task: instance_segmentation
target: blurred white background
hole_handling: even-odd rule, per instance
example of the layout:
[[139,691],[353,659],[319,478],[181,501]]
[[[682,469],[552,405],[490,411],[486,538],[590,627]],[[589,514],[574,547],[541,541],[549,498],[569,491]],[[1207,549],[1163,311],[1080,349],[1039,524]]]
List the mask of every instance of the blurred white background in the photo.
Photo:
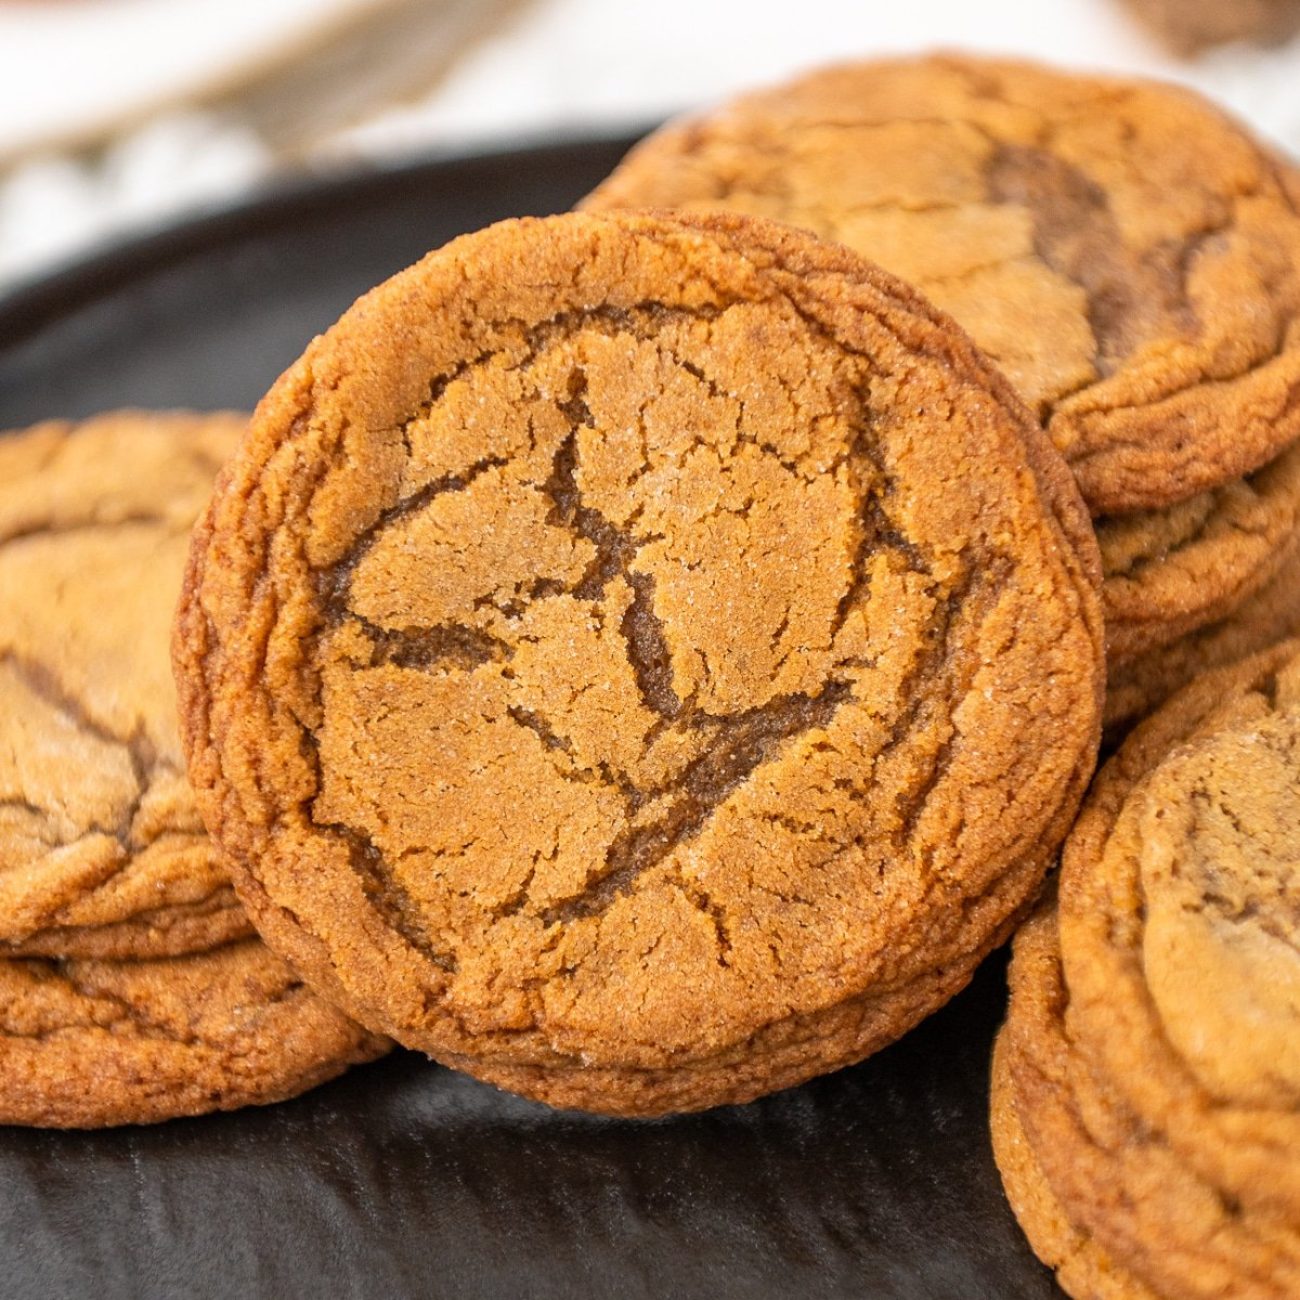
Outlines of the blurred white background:
[[946,46],[1033,55],[1076,66],[1130,70],[1183,80],[1224,101],[1281,144],[1300,151],[1300,42],[1270,50],[1228,45],[1185,63],[1163,47],[1115,0],[621,0],[0,0],[0,288],[41,273],[112,238],[239,198],[280,177],[313,170],[509,144],[555,134],[615,134],[827,60]]

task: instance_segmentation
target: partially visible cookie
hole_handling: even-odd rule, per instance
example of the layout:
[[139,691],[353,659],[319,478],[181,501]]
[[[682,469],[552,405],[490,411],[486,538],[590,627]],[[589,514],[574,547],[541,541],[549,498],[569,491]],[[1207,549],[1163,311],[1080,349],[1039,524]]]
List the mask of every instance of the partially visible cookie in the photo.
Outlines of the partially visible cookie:
[[251,930],[203,827],[185,776],[167,650],[190,527],[209,496],[218,468],[238,444],[247,417],[126,411],[78,423],[53,422],[0,437],[0,762],[0,954],[117,958],[176,954],[211,947]]
[[296,1095],[388,1050],[388,1042],[367,1033],[313,994],[262,942],[251,939],[181,958],[118,962],[0,959],[0,1123],[61,1128],[92,1128],[150,1122],[279,1101]]
[[963,324],[1024,394],[1071,465],[1094,515],[1162,507],[1252,472],[1300,435],[1300,222],[1286,169],[1243,128],[1186,90],[1152,83],[1067,74],[1023,63],[950,56],[878,61],[832,67],[667,127],[638,146],[584,204],[589,211],[630,208],[724,209],[780,218],[836,240],[909,280]]
[[1272,578],[1300,538],[1300,447],[1298,443],[1252,476],[1206,492],[1164,510],[1105,518],[1096,521],[1104,571],[1103,600],[1107,626],[1108,666],[1111,671],[1205,626],[1223,621]]
[[991,1115],[995,1153],[1009,1198],[1035,1250],[1075,1300],[1219,1300],[1226,1295],[1251,1300],[1288,1300],[1300,1286],[1300,1236],[1295,1219],[1241,1204],[1190,1165],[1172,1143],[1170,1129],[1143,1121],[1122,1103],[1107,1077],[1095,1075],[1088,1051],[1070,1030],[1070,992],[1063,978],[1055,911],[1048,905],[1017,934],[1011,973],[1012,996],[1006,1023],[995,1047]]
[[1031,899],[1093,769],[1103,654],[1096,541],[1069,471],[1009,387],[953,324],[897,280],[802,231],[748,218],[621,214],[507,222],[453,242],[359,300],[274,386],[197,531],[174,643],[189,768],[206,819],[262,932],[311,981],[366,1023],[474,1075],[559,1105],[641,1116],[746,1100],[862,1058],[949,998]]
[[1138,728],[1099,775],[1063,852],[1059,910],[1060,942],[1070,1002],[1067,1023],[1071,1039],[1142,1125],[1161,1134],[1181,1160],[1237,1205],[1284,1217],[1300,1270],[1300,962],[1300,643],[1288,642],[1251,660],[1199,679]]
[[[1037,1257],[1055,1271],[1060,1286],[1077,1300],[1153,1300],[1156,1293],[1116,1263],[1092,1235],[1071,1218],[1052,1189],[1024,1129],[1018,1113],[1009,1034],[1004,1032],[995,1041],[991,1068],[990,1125],[995,1158],[1007,1198]],[[1040,916],[1026,923],[1022,945],[1035,943],[1035,931],[1046,923]]]
[[1152,650],[1110,669],[1105,708],[1105,726],[1108,745],[1115,742],[1131,726],[1201,674],[1229,665],[1300,633],[1300,536],[1283,552],[1276,572],[1266,585],[1222,619],[1185,636],[1170,645]]

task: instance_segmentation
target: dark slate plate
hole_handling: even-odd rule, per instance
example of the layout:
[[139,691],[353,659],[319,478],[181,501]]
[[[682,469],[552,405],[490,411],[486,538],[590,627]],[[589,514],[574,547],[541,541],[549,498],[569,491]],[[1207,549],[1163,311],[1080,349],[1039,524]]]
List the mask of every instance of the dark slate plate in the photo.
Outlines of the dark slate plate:
[[[402,1052],[282,1107],[89,1136],[0,1129],[0,1295],[7,1297],[551,1297],[800,1297],[905,1297],[909,1300],[1002,1300],[1060,1295],[1026,1247],[1002,1196],[986,1133],[989,1047],[1004,1004],[1002,959],[991,960],[961,997],[903,1041],[862,1065],[749,1106],[648,1124],[594,1120],[523,1102]],[[138,242],[0,299],[0,428],[123,405],[251,406],[273,377],[358,294],[451,236],[504,216],[563,210],[612,168],[628,141],[586,141],[317,182]]]

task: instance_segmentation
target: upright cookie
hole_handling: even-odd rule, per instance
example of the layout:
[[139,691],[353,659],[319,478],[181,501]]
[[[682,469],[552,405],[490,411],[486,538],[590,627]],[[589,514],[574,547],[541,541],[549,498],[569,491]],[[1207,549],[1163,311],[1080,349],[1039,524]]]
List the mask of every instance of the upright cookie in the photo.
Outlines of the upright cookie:
[[1104,572],[1103,601],[1107,628],[1108,664],[1112,671],[1207,625],[1223,621],[1270,581],[1300,540],[1300,447],[1299,443],[1252,476],[1206,492],[1164,510],[1113,517],[1096,521]]
[[[1039,1260],[1054,1270],[1061,1288],[1079,1300],[1152,1300],[1157,1294],[1116,1262],[1089,1232],[1069,1217],[1047,1178],[1019,1117],[1010,1036],[1004,1031],[995,1042],[992,1061],[990,1093],[990,1126],[994,1155],[1010,1206]],[[1022,954],[1027,945],[1046,943],[1041,931],[1052,923],[1050,916],[1036,915],[1017,934],[1019,966],[1030,960]]]
[[1095,542],[1069,472],[1009,389],[960,333],[907,288],[847,253],[791,229],[749,219],[619,215],[508,222],[454,242],[361,299],[272,389],[197,533],[174,642],[185,741],[199,800],[261,931],[311,980],[372,1027],[490,1081],[560,1105],[643,1115],[744,1100],[860,1058],[898,1035],[958,989],[1034,892],[1095,760],[1103,651]]
[[630,207],[720,208],[777,217],[838,240],[914,283],[965,326],[1022,391],[1069,462],[1094,515],[1159,508],[1253,471],[1300,435],[1300,226],[1294,188],[1276,159],[1236,124],[1187,91],[1156,84],[1068,75],[1026,64],[955,57],[870,62],[831,68],[661,130],[637,148],[585,203],[590,211]]
[[1287,638],[1300,635],[1300,536],[1284,552],[1277,571],[1266,585],[1225,617],[1169,645],[1148,652],[1110,669],[1104,719],[1108,739],[1118,739],[1122,733],[1200,675],[1231,664],[1266,649]]
[[1290,1216],[1300,1262],[1300,919],[1300,645],[1292,641],[1243,664],[1200,679],[1137,730],[1099,777],[1063,854],[1059,925],[1070,1004],[1070,1032],[1139,1118],[1165,1130],[1179,1155],[1238,1202]]
[[1300,910],[1300,641],[1199,679],[1138,728],[1097,779],[1063,853],[1058,907],[1045,906],[1016,938],[1010,1010],[996,1050],[993,1122],[996,1149],[1009,1194],[1035,1247],[1075,1295],[1107,1295],[1110,1281],[1131,1279],[1163,1297],[1288,1297],[1300,1293],[1300,1185],[1295,1156],[1300,1147],[1300,955],[1296,920]]
[[251,929],[201,823],[185,776],[167,650],[190,528],[209,496],[218,468],[239,442],[247,417],[119,412],[76,424],[56,421],[0,437],[0,753],[0,954],[117,958],[176,954],[216,945]]
[[1017,935],[1011,973],[1012,997],[1007,1022],[995,1045],[991,1115],[995,1153],[1009,1198],[1035,1252],[1054,1269],[1063,1288],[1078,1300],[1219,1300],[1288,1300],[1300,1285],[1300,1243],[1294,1221],[1240,1204],[1182,1159],[1165,1130],[1144,1122],[1123,1104],[1105,1079],[1091,1071],[1087,1052],[1069,1030],[1070,991],[1063,978],[1054,914],[1049,910],[1037,914]]
[[389,1047],[312,994],[261,942],[251,939],[181,958],[118,962],[94,961],[0,960],[0,1123],[65,1128],[90,1128],[150,1122],[284,1100],[342,1073],[350,1065],[377,1057]]

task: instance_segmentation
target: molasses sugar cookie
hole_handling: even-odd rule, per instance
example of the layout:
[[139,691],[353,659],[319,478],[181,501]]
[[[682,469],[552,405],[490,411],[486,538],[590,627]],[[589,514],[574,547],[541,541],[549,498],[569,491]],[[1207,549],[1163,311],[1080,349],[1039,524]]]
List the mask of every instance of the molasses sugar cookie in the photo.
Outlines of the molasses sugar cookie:
[[1293,183],[1275,158],[1237,125],[1188,91],[1155,84],[1066,74],[1026,64],[954,56],[835,66],[661,130],[637,148],[584,205],[593,211],[629,207],[721,208],[780,218],[845,244],[917,285],[959,321],[1019,388],[1071,465],[1094,515],[1165,506],[1255,470],[1300,435],[1300,226]]
[[1300,946],[1300,646],[1290,641],[1252,660],[1196,680],[1135,732],[1100,775],[1063,853],[1059,922],[1071,1037],[1142,1123],[1162,1131],[1181,1159],[1239,1204],[1287,1217],[1294,1262],[1300,1259]]
[[167,648],[190,529],[208,497],[218,468],[234,448],[246,424],[244,416],[120,412],[79,423],[53,422],[0,437],[0,852],[0,954],[119,958],[178,954],[224,942],[251,929],[199,818],[184,772]]
[[1098,732],[1103,650],[1095,541],[1069,472],[1005,383],[949,322],[892,277],[797,230],[745,218],[616,214],[508,222],[456,241],[362,298],[271,390],[197,532],[174,641],[185,742],[201,807],[262,933],[311,981],[366,1024],[482,1078],[554,1104],[637,1116],[745,1100],[858,1059],[893,1039],[955,992],[1032,896],[1091,772]]
[[[1039,1259],[1055,1271],[1059,1286],[1078,1300],[1153,1300],[1156,1293],[1117,1263],[1091,1233],[1070,1218],[1047,1179],[1019,1116],[1009,1032],[1002,1032],[995,1041],[991,1066],[990,1125],[995,1159],[1011,1209]],[[1042,928],[1052,923],[1051,916],[1034,915],[1017,934],[1017,960],[1021,969],[1032,959],[1024,954],[1025,947],[1043,945]],[[1035,988],[1047,982],[1042,974],[1034,972]],[[1023,1010],[1018,1003],[1013,1013],[1019,1018]]]
[[1240,1203],[1184,1159],[1167,1128],[1145,1122],[1122,1102],[1112,1077],[1094,1072],[1088,1050],[1069,1029],[1072,990],[1063,976],[1055,913],[1049,907],[1036,914],[1016,935],[1008,1017],[994,1051],[991,1121],[995,1154],[1011,1205],[1038,1256],[1056,1271],[1061,1286],[1077,1300],[1194,1300],[1232,1296],[1247,1300],[1286,1300],[1300,1285],[1300,1240],[1294,1218]]
[[1270,582],[1223,618],[1165,646],[1146,652],[1109,670],[1104,720],[1108,743],[1177,691],[1202,674],[1242,660],[1300,632],[1300,535],[1286,549]]
[[1141,512],[1096,521],[1103,566],[1103,604],[1107,626],[1108,665],[1113,670],[1207,625],[1221,622],[1264,586],[1281,567],[1300,537],[1300,447],[1298,443],[1252,476],[1206,492],[1158,512]]
[[1155,30],[1176,52],[1189,56],[1206,47],[1245,39],[1260,44],[1282,43],[1300,30],[1300,0],[1234,0],[1226,4],[1219,0],[1126,0],[1127,5]]
[[314,995],[259,940],[248,939],[180,958],[131,961],[0,959],[0,1123],[65,1128],[90,1128],[150,1122],[288,1099],[384,1052],[390,1044],[364,1031]]

